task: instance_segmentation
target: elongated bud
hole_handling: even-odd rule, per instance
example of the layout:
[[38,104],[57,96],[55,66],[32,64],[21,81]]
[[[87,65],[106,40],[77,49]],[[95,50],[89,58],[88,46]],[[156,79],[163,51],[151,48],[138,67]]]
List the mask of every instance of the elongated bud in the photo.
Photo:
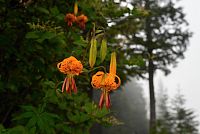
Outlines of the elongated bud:
[[109,72],[110,70],[110,73],[115,74],[116,74],[116,52],[112,52],[111,55],[110,68]]
[[104,38],[101,43],[100,54],[101,62],[103,62],[106,56],[107,52],[107,42]]
[[95,66],[97,52],[97,40],[94,38],[92,38],[91,41],[91,45],[89,55],[89,63],[91,68],[93,68],[94,64]]
[[76,1],[74,5],[74,15],[77,15],[78,11],[78,2]]

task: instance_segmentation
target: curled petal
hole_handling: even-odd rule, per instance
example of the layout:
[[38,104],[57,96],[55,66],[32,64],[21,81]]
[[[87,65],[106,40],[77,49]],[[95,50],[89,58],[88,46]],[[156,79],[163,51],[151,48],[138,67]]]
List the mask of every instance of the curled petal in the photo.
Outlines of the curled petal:
[[[115,76],[115,82],[116,84],[115,89],[117,89],[121,84],[121,80],[116,74]],[[116,80],[117,80],[117,81],[116,82]]]
[[114,83],[115,83],[113,89],[114,90],[116,90],[121,84],[121,79],[116,75],[115,74]]
[[101,71],[99,71],[94,75],[93,74],[92,79],[91,83],[92,87],[96,89],[100,89],[101,88],[101,84],[105,73]]
[[57,68],[60,69],[61,67],[61,62],[57,64]]

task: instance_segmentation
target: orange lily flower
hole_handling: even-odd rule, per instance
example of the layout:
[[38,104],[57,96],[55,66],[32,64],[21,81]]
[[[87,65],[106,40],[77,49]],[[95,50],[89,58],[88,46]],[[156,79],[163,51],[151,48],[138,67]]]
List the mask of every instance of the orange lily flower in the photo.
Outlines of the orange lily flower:
[[81,29],[85,29],[85,24],[88,20],[87,16],[86,16],[82,14],[83,15],[78,16],[76,20],[76,22],[79,26]]
[[78,13],[78,3],[77,0],[74,4],[74,14],[72,13],[67,13],[64,19],[66,23],[67,23],[70,28],[74,22],[76,22],[80,28],[84,30],[85,28],[85,24],[88,20],[87,16],[83,15],[83,14],[77,17],[76,17]]
[[77,93],[77,89],[74,77],[75,75],[79,75],[81,72],[83,68],[83,66],[80,61],[78,61],[75,57],[71,56],[68,58],[66,58],[61,62],[57,64],[57,68],[60,69],[58,70],[64,74],[67,74],[67,76],[64,80],[62,87],[62,92],[64,92],[64,88],[65,88],[67,93],[71,93],[71,90],[75,92],[73,93]]
[[109,73],[105,73],[101,71],[98,72],[94,75],[93,75],[92,79],[91,84],[93,87],[93,88],[97,89],[101,89],[102,91],[102,92],[99,103],[99,107],[102,108],[105,101],[106,108],[109,109],[111,105],[110,98],[109,92],[110,94],[110,92],[115,90],[120,86],[121,82],[120,78],[116,75],[116,54],[112,55],[114,54],[112,52],[111,57],[110,67],[110,71]]
[[68,25],[70,28],[72,25],[72,23],[76,21],[76,16],[75,15],[71,13],[67,13],[64,19],[65,21]]
[[110,92],[115,90],[120,86],[121,82],[120,78],[118,76],[111,73],[105,73],[100,71],[98,72],[94,75],[93,75],[92,79],[91,84],[93,87],[93,88],[97,89],[101,89],[102,91],[102,92],[99,103],[99,107],[102,108],[104,103],[105,100],[106,108],[109,109],[111,105],[110,99],[110,95],[109,94]]

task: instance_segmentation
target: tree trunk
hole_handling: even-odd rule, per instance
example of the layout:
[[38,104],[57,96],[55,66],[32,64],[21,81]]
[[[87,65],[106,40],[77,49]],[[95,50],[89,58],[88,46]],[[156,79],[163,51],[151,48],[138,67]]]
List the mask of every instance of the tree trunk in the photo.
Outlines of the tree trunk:
[[156,104],[155,100],[154,85],[154,67],[153,62],[150,56],[149,61],[148,69],[149,79],[149,85],[150,101],[150,123],[149,128],[150,134],[156,134],[156,109],[155,102]]
[[[150,23],[151,25],[150,21],[151,23],[151,17],[147,17],[146,20],[146,22],[145,26],[146,26],[145,30],[147,38],[147,40],[146,44],[148,47],[148,52],[149,56],[148,63],[149,61],[148,66],[149,83],[149,87],[150,103],[150,115],[149,132],[151,134],[156,134],[156,109],[155,102],[156,104],[155,100],[154,85],[154,70],[155,70],[152,58],[153,45],[152,42],[152,29]],[[150,10],[150,2],[149,0],[145,0],[146,4],[145,2],[145,8],[146,10]]]

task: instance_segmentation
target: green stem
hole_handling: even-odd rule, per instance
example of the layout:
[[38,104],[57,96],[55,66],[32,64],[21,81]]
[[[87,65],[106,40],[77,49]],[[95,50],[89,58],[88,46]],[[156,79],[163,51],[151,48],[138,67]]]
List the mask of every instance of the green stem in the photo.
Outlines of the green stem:
[[97,66],[99,67],[95,67],[91,70],[87,72],[89,73],[97,69],[102,68],[103,68],[104,72],[106,72],[106,68],[103,66]]

